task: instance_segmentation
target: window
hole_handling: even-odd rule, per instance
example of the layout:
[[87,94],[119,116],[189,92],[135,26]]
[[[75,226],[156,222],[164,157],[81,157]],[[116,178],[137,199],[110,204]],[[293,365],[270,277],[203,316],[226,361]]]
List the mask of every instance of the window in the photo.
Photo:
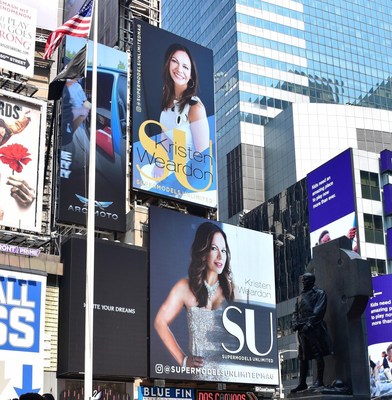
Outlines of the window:
[[227,154],[227,164],[228,186],[228,198],[229,218],[236,214],[243,210],[243,201],[242,172],[242,168],[241,145],[237,146],[237,147]]
[[380,191],[379,187],[378,174],[366,171],[360,171],[362,197],[367,199],[376,200],[380,201]]
[[367,260],[370,262],[370,266],[372,274],[378,275],[381,274],[381,275],[386,274],[386,264],[385,260],[375,259],[371,258],[367,258]]
[[380,244],[384,244],[384,234],[383,230],[382,217],[380,216],[369,214],[364,214],[365,239],[366,242]]

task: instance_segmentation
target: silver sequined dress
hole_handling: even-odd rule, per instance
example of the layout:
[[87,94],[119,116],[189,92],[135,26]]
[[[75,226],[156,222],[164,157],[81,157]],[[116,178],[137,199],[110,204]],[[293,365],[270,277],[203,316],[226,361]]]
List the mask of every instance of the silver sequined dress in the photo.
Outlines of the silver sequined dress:
[[[195,356],[199,356],[204,358],[204,363],[203,370],[208,370],[212,368],[216,369],[221,362],[221,344],[223,328],[222,319],[223,309],[209,310],[204,308],[192,307],[187,310],[187,315],[189,335],[189,354]],[[209,380],[213,379],[210,374],[206,371],[206,374],[201,374],[205,380]]]

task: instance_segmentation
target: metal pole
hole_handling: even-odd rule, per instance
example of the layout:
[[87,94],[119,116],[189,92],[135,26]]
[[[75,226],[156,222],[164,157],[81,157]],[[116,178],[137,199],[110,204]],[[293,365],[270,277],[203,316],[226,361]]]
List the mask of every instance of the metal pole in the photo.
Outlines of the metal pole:
[[94,264],[95,242],[95,193],[96,159],[96,115],[97,93],[97,67],[98,33],[98,0],[94,0],[93,9],[93,53],[92,76],[91,119],[90,132],[88,190],[87,234],[86,274],[86,294],[85,317],[85,365],[84,388],[84,399],[88,400],[92,399],[93,387],[93,330],[94,292]]

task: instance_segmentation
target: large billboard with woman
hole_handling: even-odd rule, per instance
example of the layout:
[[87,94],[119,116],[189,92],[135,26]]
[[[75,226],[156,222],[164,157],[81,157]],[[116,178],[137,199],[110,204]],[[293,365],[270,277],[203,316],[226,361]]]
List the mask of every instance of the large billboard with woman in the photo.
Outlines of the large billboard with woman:
[[133,88],[133,188],[160,196],[167,197],[212,208],[217,208],[217,182],[215,144],[213,59],[211,50],[143,22],[134,20]]
[[150,207],[150,377],[165,379],[252,383],[274,385],[278,383],[278,372],[273,244],[271,235],[156,207]]

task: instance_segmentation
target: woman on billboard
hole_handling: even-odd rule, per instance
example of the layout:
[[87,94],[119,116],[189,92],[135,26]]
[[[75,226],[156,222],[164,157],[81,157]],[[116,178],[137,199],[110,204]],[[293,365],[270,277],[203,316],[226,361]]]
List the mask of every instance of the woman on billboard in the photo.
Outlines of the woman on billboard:
[[[210,133],[206,110],[199,97],[196,96],[199,84],[199,82],[196,64],[189,50],[183,45],[175,43],[169,46],[165,54],[163,69],[163,88],[160,119],[160,124],[165,128],[161,135],[161,143],[169,154],[178,153],[188,161],[193,159],[209,148]],[[180,142],[175,139],[173,129],[177,128],[185,133]],[[164,169],[155,167],[154,172],[154,177],[158,177],[162,175]]]
[[[191,260],[188,271],[188,278],[181,279],[174,285],[166,299],[159,309],[154,322],[155,329],[166,347],[178,364],[185,367],[203,367],[212,366],[214,362],[213,355],[219,351],[219,326],[225,303],[234,299],[234,286],[232,280],[230,262],[231,257],[226,235],[219,226],[211,222],[205,222],[198,227],[191,249]],[[184,307],[186,308],[189,337],[189,354],[183,351],[170,328],[170,324],[174,321]]]

